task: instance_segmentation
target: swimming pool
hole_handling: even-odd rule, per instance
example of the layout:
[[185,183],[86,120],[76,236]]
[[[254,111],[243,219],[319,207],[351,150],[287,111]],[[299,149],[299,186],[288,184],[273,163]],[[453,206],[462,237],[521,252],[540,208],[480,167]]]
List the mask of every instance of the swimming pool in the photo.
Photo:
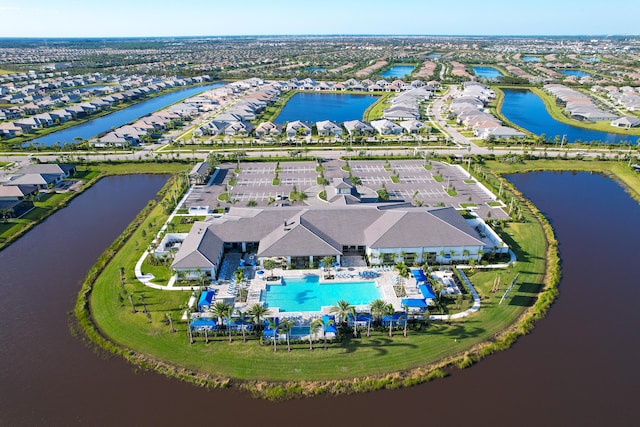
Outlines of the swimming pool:
[[265,290],[261,291],[260,301],[268,307],[277,307],[282,312],[316,312],[321,311],[322,306],[334,306],[338,300],[346,300],[352,305],[366,305],[376,299],[381,298],[381,294],[374,281],[332,282],[319,283],[319,275],[308,275],[300,278],[282,278],[282,285],[267,285]]

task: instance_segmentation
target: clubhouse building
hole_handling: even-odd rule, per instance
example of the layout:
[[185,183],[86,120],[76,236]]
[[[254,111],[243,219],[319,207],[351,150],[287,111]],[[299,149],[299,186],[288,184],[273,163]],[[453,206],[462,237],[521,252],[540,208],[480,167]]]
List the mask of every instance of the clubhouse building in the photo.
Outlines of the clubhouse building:
[[188,276],[205,275],[216,278],[225,253],[232,252],[252,255],[256,263],[261,265],[265,259],[276,259],[288,268],[308,268],[317,266],[323,257],[329,256],[344,265],[344,257],[362,257],[371,265],[388,264],[403,261],[410,265],[414,262],[445,263],[478,260],[486,253],[505,253],[509,249],[481,218],[466,219],[452,207],[434,208],[414,207],[408,204],[366,204],[356,203],[337,206],[300,206],[253,208],[233,207],[224,215],[195,223],[187,236],[167,235],[165,239],[178,239],[171,244],[178,248],[171,267],[177,271],[184,271]]

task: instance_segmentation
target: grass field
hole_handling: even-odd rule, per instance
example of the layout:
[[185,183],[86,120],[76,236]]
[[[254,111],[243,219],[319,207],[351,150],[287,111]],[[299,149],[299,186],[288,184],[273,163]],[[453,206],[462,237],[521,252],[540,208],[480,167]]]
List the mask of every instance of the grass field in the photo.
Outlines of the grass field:
[[[133,268],[142,249],[147,247],[151,233],[142,234],[148,223],[160,224],[165,217],[157,207],[150,216],[113,258],[96,282],[90,300],[91,312],[102,333],[117,344],[160,360],[214,377],[227,377],[245,380],[290,381],[313,380],[334,380],[379,375],[421,367],[452,355],[459,354],[496,335],[513,322],[535,301],[536,293],[541,287],[545,263],[546,242],[540,225],[525,213],[526,222],[506,225],[503,231],[521,260],[513,269],[503,272],[501,292],[491,293],[495,273],[489,272],[470,273],[483,299],[483,307],[479,313],[462,321],[449,324],[434,322],[420,332],[411,331],[406,339],[397,330],[393,338],[389,338],[384,331],[376,332],[369,338],[364,337],[355,339],[348,335],[342,343],[330,345],[328,350],[309,351],[307,343],[295,344],[291,353],[283,351],[274,354],[271,346],[262,346],[255,337],[245,343],[238,337],[230,344],[225,336],[213,338],[207,345],[201,337],[193,345],[189,345],[184,322],[177,324],[178,333],[172,334],[164,321],[165,314],[170,312],[174,320],[180,318],[180,308],[188,299],[191,292],[166,292],[146,288],[136,282],[132,276]],[[140,311],[132,313],[128,301],[120,302],[119,267],[125,267],[127,274],[127,292],[132,293],[136,302],[143,294],[150,311],[150,319]],[[520,283],[505,304],[497,304],[509,281],[520,271]]]
[[[517,265],[498,271],[475,270],[467,272],[482,299],[482,306],[479,312],[458,322],[433,322],[419,330],[410,330],[406,339],[399,330],[388,338],[386,330],[376,331],[368,338],[363,335],[356,339],[347,334],[341,343],[330,344],[326,352],[318,342],[314,351],[309,351],[307,343],[293,344],[293,351],[289,353],[281,346],[281,351],[274,353],[270,345],[261,345],[255,336],[244,343],[239,335],[230,344],[226,335],[211,337],[208,344],[200,336],[192,346],[188,342],[186,322],[180,321],[181,307],[189,298],[190,292],[165,292],[144,287],[133,278],[133,268],[142,250],[147,247],[154,233],[145,230],[153,230],[163,223],[166,216],[158,205],[124,244],[123,248],[113,255],[94,284],[89,302],[91,314],[101,333],[119,347],[124,355],[140,355],[145,365],[202,383],[212,382],[226,384],[229,379],[245,380],[239,384],[266,383],[265,390],[299,389],[300,385],[315,381],[312,393],[326,391],[326,386],[339,391],[344,384],[355,384],[348,390],[361,391],[376,389],[376,377],[388,387],[415,383],[409,373],[420,372],[417,377],[424,379],[429,365],[442,367],[442,361],[455,360],[458,366],[467,366],[478,355],[482,356],[508,347],[518,333],[525,333],[544,312],[537,309],[541,301],[551,302],[555,296],[555,288],[559,275],[554,240],[550,248],[546,236],[553,237],[549,228],[545,230],[525,201],[520,201],[521,221],[504,223],[498,232],[517,255]],[[544,170],[596,171],[613,175],[638,199],[640,192],[640,179],[623,163],[610,161],[538,160],[516,165],[490,161],[485,166],[499,174]],[[125,268],[127,278],[125,287],[136,305],[137,312],[133,314],[128,300],[120,296],[119,267]],[[504,292],[518,272],[518,282],[503,304],[498,304]],[[178,332],[171,334],[164,318],[169,313]],[[142,314],[141,295],[150,311]],[[503,344],[492,346],[496,337],[505,337]],[[494,290],[496,275],[500,275],[500,287]],[[154,271],[154,266],[144,266],[145,270]],[[409,376],[393,377],[403,372]],[[159,267],[158,274],[167,272]]]

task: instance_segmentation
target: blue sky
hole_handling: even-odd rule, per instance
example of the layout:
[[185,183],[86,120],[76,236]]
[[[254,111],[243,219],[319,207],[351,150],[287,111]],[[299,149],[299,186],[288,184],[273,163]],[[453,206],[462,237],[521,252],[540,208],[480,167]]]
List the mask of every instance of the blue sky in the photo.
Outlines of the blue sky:
[[610,0],[605,2],[592,0],[539,0],[535,1],[501,0],[403,0],[325,0],[321,1],[289,0],[238,0],[234,1],[190,0],[101,0],[0,0],[0,37],[110,37],[307,34],[409,34],[456,35],[639,35],[640,2],[636,0]]

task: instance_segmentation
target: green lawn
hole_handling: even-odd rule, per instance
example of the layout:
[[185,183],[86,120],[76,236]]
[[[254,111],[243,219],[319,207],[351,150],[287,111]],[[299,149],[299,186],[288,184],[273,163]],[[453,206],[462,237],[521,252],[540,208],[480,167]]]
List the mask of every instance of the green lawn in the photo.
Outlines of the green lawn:
[[[267,386],[259,394],[270,398],[269,390],[298,390],[302,387],[311,387],[304,392],[371,390],[381,386],[391,387],[418,382],[428,377],[428,366],[441,366],[451,360],[463,367],[479,357],[507,347],[519,333],[526,333],[544,309],[538,307],[553,300],[558,277],[555,248],[557,243],[546,229],[552,243],[548,248],[545,231],[525,200],[517,202],[522,213],[522,222],[506,222],[498,231],[517,256],[518,262],[510,268],[498,271],[467,271],[483,301],[479,312],[458,322],[433,322],[419,331],[410,330],[406,339],[399,330],[390,338],[382,331],[377,331],[369,338],[364,336],[354,339],[348,334],[342,343],[330,344],[326,352],[318,342],[315,351],[309,351],[307,343],[294,344],[290,354],[281,345],[281,351],[274,353],[272,347],[260,345],[257,338],[252,337],[245,344],[238,335],[231,344],[225,336],[213,337],[207,345],[201,337],[192,346],[188,342],[185,322],[175,321],[181,317],[180,308],[188,299],[191,292],[169,292],[145,288],[133,279],[133,268],[142,250],[148,246],[153,233],[143,232],[151,221],[158,227],[166,217],[159,205],[125,243],[123,249],[107,257],[110,261],[96,281],[89,301],[91,313],[102,334],[125,350],[123,355],[142,354],[146,365],[180,377],[225,384],[228,378],[249,381],[235,384],[257,391],[249,385],[263,380]],[[610,161],[540,160],[516,164],[487,161],[485,166],[499,174],[539,170],[574,170],[597,171],[615,175],[637,199],[640,195],[640,178],[623,163]],[[120,298],[119,267],[124,267],[127,273],[126,291],[132,295],[138,311],[132,314],[128,298]],[[498,303],[506,289],[519,272],[518,282],[502,305]],[[179,332],[170,333],[164,317],[170,313]],[[159,275],[166,274],[167,269],[146,265],[144,269]],[[149,315],[142,313],[141,294],[150,310]],[[497,275],[501,276],[498,290],[493,290]],[[479,348],[480,343],[493,343],[496,337],[505,339]],[[173,371],[166,366],[180,367],[187,370]],[[309,381],[329,381],[320,384]],[[526,319],[516,322],[525,314]],[[510,191],[506,184],[504,191]]]
[[[149,237],[143,238],[140,229],[113,258],[96,283],[90,301],[92,313],[102,332],[117,344],[182,367],[216,377],[228,377],[247,380],[293,381],[308,380],[333,380],[384,374],[421,367],[466,350],[498,333],[518,318],[533,301],[543,277],[546,244],[539,224],[533,220],[526,223],[507,225],[504,230],[521,260],[513,270],[504,273],[503,283],[520,271],[520,284],[504,305],[497,305],[502,293],[490,294],[489,289],[493,282],[494,272],[472,272],[472,279],[484,297],[483,307],[479,313],[462,321],[450,324],[433,323],[421,332],[411,331],[408,338],[404,338],[401,331],[396,331],[393,338],[386,337],[386,332],[375,332],[372,337],[354,339],[348,336],[343,343],[330,345],[328,350],[309,351],[307,343],[295,344],[291,354],[284,351],[274,354],[271,346],[261,346],[254,337],[244,344],[238,337],[230,345],[225,337],[214,338],[208,345],[199,337],[194,345],[189,345],[184,322],[177,325],[179,332],[172,334],[163,320],[165,313],[172,313],[174,320],[180,317],[179,307],[187,301],[190,293],[161,291],[145,288],[132,280],[131,273],[142,248],[147,246]],[[131,313],[129,302],[119,303],[118,269],[121,265],[126,268],[128,279],[127,290],[138,298],[143,293],[151,314],[151,324],[144,313]],[[151,215],[158,225],[164,216],[157,207]]]

